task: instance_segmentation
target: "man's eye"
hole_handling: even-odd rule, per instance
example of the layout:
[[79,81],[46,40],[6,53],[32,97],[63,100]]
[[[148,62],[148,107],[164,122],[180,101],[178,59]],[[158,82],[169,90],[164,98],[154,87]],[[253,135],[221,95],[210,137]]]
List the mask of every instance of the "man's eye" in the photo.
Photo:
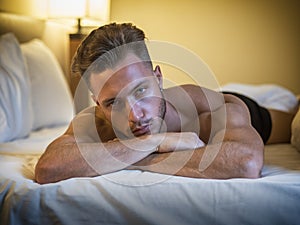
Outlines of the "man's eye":
[[142,88],[137,89],[135,93],[136,96],[138,97],[142,95],[146,92],[146,88],[142,87]]

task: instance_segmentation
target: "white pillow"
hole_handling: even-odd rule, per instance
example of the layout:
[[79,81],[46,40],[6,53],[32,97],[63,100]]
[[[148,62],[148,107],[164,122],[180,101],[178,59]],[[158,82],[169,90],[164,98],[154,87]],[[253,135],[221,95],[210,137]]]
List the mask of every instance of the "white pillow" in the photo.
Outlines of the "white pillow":
[[240,93],[245,95],[253,99],[260,105],[266,108],[275,109],[281,111],[289,112],[294,110],[298,103],[298,99],[291,91],[287,89],[282,86],[274,84],[266,84],[256,85],[237,83],[229,83],[222,86],[221,89],[223,91],[231,91]]
[[291,138],[291,144],[296,147],[299,152],[300,152],[300,109],[299,109],[293,120],[291,130],[292,137]]
[[0,142],[5,142],[24,137],[30,133],[32,126],[32,108],[30,92],[30,82],[27,74],[26,73],[26,69],[22,53],[16,38],[11,32],[0,37],[0,113]]
[[34,118],[33,123],[33,130],[58,125],[66,124],[70,122],[73,116],[73,105],[72,96],[61,68],[56,58],[49,48],[40,40],[35,39],[31,41],[20,45],[27,63],[28,71],[31,83],[31,87],[32,105]]

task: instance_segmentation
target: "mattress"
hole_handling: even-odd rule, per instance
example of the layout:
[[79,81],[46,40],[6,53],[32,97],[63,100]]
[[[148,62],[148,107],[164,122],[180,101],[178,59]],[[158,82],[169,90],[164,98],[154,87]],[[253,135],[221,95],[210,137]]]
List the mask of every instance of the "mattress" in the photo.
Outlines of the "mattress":
[[0,199],[1,205],[0,218],[1,224],[157,224],[279,224],[297,224],[300,220],[300,154],[289,144],[268,145],[265,149],[265,165],[262,172],[262,177],[258,179],[230,179],[226,180],[204,179],[198,179],[166,175],[135,170],[125,170],[101,176],[90,178],[74,178],[54,183],[42,185],[38,184],[34,181],[34,167],[40,155],[51,141],[64,131],[67,127],[56,127],[33,132],[28,138],[1,144],[0,163]]

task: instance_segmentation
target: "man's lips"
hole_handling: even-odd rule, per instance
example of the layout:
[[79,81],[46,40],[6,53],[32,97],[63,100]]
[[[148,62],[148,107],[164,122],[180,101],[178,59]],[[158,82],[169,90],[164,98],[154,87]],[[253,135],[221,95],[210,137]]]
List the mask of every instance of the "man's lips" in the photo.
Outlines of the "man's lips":
[[150,125],[146,125],[142,126],[136,127],[132,130],[132,132],[134,135],[135,136],[140,136],[145,134],[150,133]]

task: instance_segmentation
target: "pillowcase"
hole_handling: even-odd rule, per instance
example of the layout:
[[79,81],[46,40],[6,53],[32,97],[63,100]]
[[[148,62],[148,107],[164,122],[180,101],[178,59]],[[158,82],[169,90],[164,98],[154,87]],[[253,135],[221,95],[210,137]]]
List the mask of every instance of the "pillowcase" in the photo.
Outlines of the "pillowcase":
[[296,96],[289,90],[280,85],[272,84],[266,84],[256,85],[237,83],[229,83],[222,86],[221,89],[223,91],[231,91],[240,93],[245,95],[253,99],[260,105],[266,108],[275,109],[282,111],[289,112],[293,111],[298,104],[298,100]]
[[11,32],[0,37],[0,113],[0,142],[5,142],[24,137],[30,133],[32,126],[32,108],[30,92],[30,82],[27,73],[22,53],[16,38]]
[[45,127],[49,127],[66,124],[70,122],[73,116],[73,105],[71,93],[61,68],[57,60],[51,51],[41,40],[33,39],[32,41],[22,44],[21,47],[26,61],[31,84],[31,91],[33,114],[33,131]]
[[300,109],[299,109],[293,120],[291,128],[291,135],[292,133],[291,140],[291,144],[295,147],[296,147],[299,152],[300,152]]

